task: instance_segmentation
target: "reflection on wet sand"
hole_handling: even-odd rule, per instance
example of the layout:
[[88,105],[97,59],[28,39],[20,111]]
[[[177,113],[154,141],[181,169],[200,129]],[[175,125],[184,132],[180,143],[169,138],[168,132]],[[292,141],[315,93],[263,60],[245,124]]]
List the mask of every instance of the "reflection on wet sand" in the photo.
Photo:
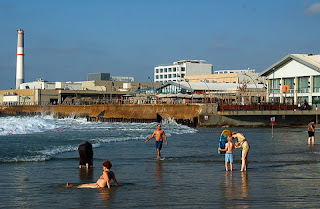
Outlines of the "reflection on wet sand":
[[83,169],[79,169],[79,179],[82,181],[87,181],[87,180],[91,182],[93,179],[93,175],[94,177],[93,172],[94,174],[93,170],[95,169],[89,168],[81,168]]
[[112,190],[114,189],[110,188],[111,189],[105,188],[102,188],[98,189],[100,197],[100,199],[102,199],[104,201],[109,202],[109,201],[112,197],[112,192],[113,194]]
[[248,196],[248,173],[246,172],[241,172],[241,197],[243,198],[247,198]]
[[156,177],[156,181],[158,185],[158,186],[162,186],[161,185],[163,181],[163,170],[161,161],[158,161],[156,164],[155,173]]
[[[241,172],[241,174],[237,172],[226,172],[224,182],[224,184],[222,188],[224,192],[224,195],[227,201],[226,202],[226,208],[233,208],[236,206],[241,206],[241,208],[248,208],[250,207],[247,202],[249,195],[248,176],[248,172]],[[239,175],[241,175],[241,181],[239,183]],[[238,179],[238,181],[236,180],[234,179]]]

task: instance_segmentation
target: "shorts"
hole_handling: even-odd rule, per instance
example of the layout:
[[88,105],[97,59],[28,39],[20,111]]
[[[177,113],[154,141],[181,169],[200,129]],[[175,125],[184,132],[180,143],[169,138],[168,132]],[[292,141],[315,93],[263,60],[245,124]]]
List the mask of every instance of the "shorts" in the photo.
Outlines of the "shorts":
[[308,133],[309,137],[310,137],[314,136],[314,132],[312,131],[308,131]]
[[226,153],[225,156],[225,162],[228,162],[233,163],[233,154],[231,153]]
[[161,150],[162,148],[163,141],[156,141],[156,149],[157,149]]

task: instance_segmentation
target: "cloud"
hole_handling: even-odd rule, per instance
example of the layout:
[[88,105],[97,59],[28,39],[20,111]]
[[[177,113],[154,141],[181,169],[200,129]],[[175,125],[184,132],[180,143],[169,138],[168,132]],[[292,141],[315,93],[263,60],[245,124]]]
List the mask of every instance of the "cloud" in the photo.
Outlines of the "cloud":
[[304,10],[304,13],[308,15],[320,15],[320,2],[316,3],[313,4],[309,7]]

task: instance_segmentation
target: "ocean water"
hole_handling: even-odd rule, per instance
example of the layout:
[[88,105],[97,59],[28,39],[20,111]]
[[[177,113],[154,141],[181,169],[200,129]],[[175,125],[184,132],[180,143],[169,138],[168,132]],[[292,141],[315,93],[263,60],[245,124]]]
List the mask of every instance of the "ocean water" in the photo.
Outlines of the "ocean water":
[[[249,154],[249,171],[240,173],[241,149],[234,151],[235,171],[225,173],[224,168],[224,156],[217,153],[219,138],[222,128],[201,128],[195,129],[177,124],[172,120],[163,121],[163,127],[168,137],[169,145],[163,147],[162,154],[165,160],[157,161],[154,140],[144,144],[145,139],[150,136],[156,127],[156,123],[145,124],[135,123],[110,123],[88,122],[84,119],[59,119],[38,116],[36,117],[0,117],[0,171],[0,208],[319,208],[320,186],[319,164],[320,148],[318,144],[311,147],[307,145],[307,133],[305,128],[276,128],[272,137],[270,128],[230,128],[232,131],[243,132],[251,146]],[[111,161],[120,186],[109,189],[81,189],[64,187],[67,181],[76,184],[95,182],[102,173],[102,164],[106,159]],[[78,168],[77,146],[85,140],[92,142],[94,149],[94,168],[88,170]]]

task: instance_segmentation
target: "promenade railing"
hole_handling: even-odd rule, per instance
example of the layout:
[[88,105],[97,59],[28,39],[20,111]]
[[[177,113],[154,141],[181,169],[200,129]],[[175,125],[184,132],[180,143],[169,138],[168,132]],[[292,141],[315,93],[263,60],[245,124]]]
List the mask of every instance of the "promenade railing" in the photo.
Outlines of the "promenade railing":
[[25,106],[34,105],[40,105],[44,106],[49,105],[100,105],[115,104],[119,105],[124,104],[217,104],[218,108],[218,111],[254,111],[261,110],[259,111],[276,110],[308,110],[312,109],[311,105],[306,108],[298,107],[298,105],[282,104],[262,103],[258,104],[258,103],[243,104],[229,103],[228,101],[220,100],[192,99],[172,98],[170,99],[138,99],[134,100],[126,99],[111,99],[105,100],[101,99],[89,100],[79,100],[65,101],[60,103],[58,102],[18,102],[4,103],[0,103],[0,105],[10,106],[27,105]]

